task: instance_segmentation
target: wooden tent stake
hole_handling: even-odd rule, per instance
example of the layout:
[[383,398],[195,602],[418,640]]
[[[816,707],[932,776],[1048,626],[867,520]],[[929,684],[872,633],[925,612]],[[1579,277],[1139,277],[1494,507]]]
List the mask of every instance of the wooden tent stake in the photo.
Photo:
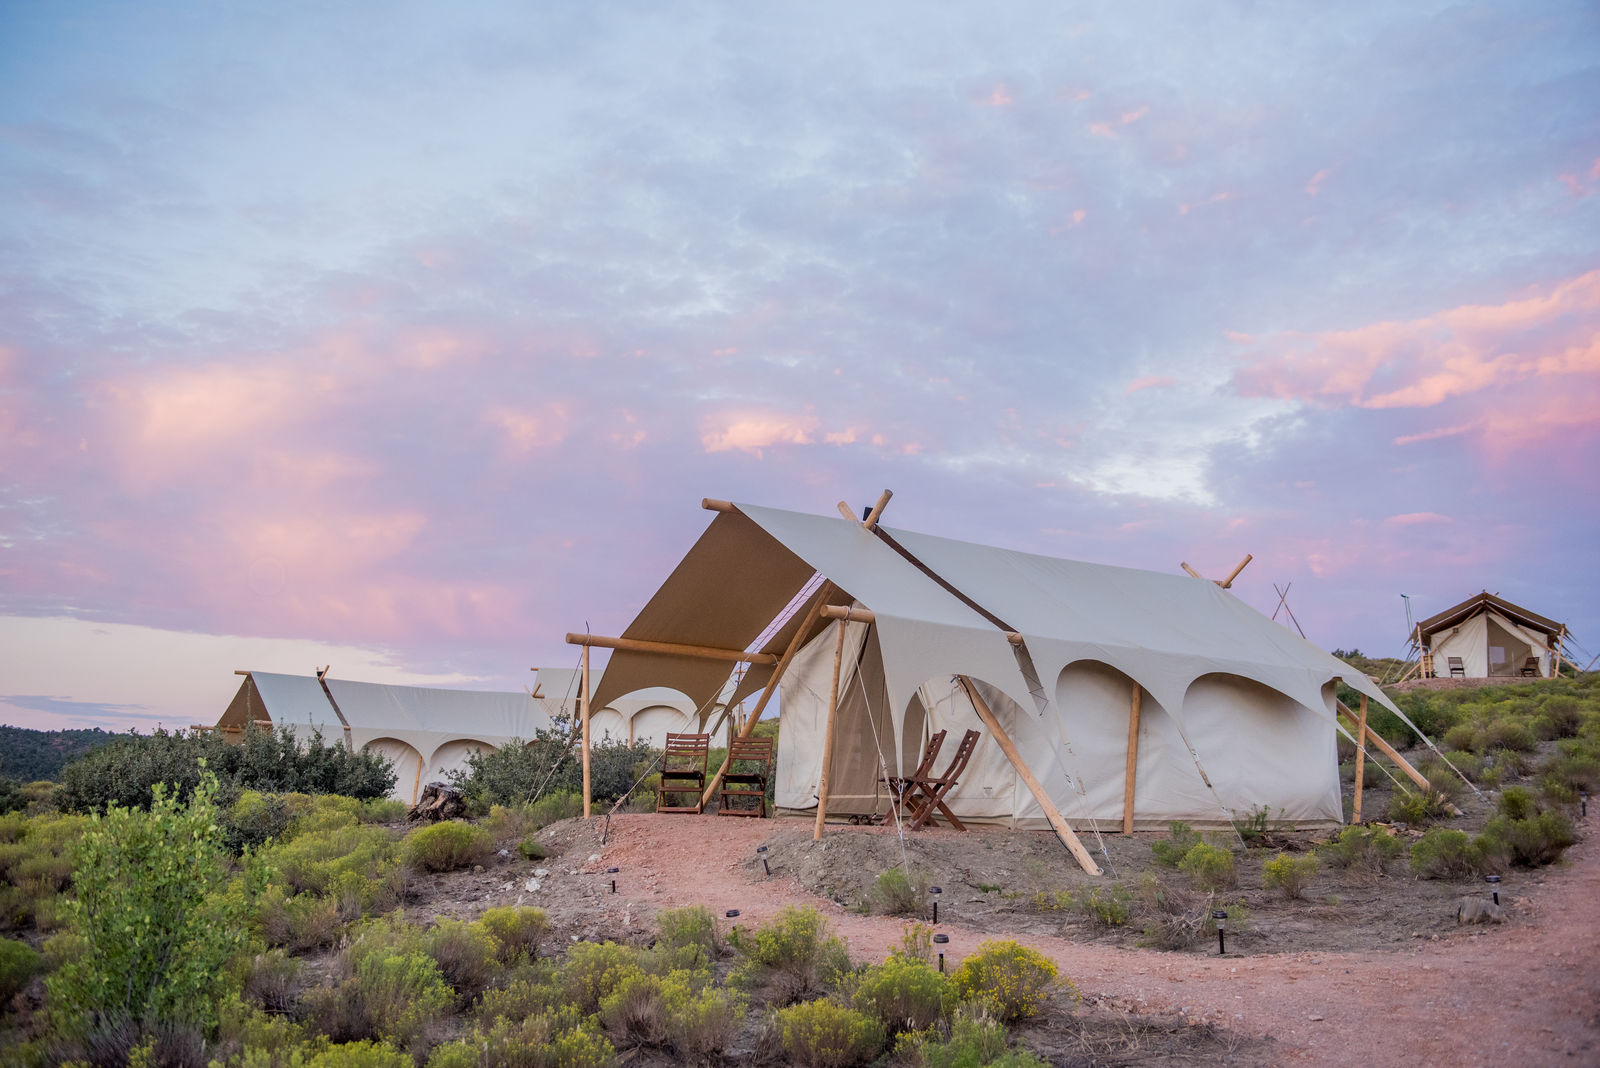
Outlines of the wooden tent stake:
[[958,679],[977,713],[1030,791],[1051,824],[1085,872],[1098,877],[1102,872],[1055,806],[1044,789],[1023,761],[1014,744],[1001,726],[997,718],[966,675],[957,675]]
[[591,811],[590,714],[590,646],[586,644],[582,646],[581,659],[582,761],[582,781],[584,812],[585,819],[591,816]]
[[1142,687],[1135,681],[1132,690],[1130,718],[1126,759],[1123,826],[1123,833],[1132,835],[1134,826],[1134,810],[1136,777],[1142,696]]
[[565,640],[569,644],[633,652],[650,653],[766,665],[777,663],[777,657],[769,654],[691,645],[574,633],[568,633]]
[[[1362,823],[1362,808],[1364,777],[1365,744],[1357,746],[1355,761],[1355,772],[1353,793],[1352,824]],[[1357,738],[1361,738],[1367,733],[1368,695],[1361,694]]]
[[842,621],[839,626],[834,657],[828,711],[826,720],[823,762],[818,787],[818,800],[813,839],[818,840],[822,837],[828,796],[835,731],[835,722],[846,626]]
[[[780,681],[794,657],[798,652],[811,628],[819,617],[834,588],[831,581],[824,581],[813,603],[778,662],[754,709],[741,727],[738,737],[742,739],[750,736],[761,718],[765,708],[776,691]],[[702,806],[708,803],[720,784],[730,765],[732,747],[729,754],[710,781],[702,799]]]

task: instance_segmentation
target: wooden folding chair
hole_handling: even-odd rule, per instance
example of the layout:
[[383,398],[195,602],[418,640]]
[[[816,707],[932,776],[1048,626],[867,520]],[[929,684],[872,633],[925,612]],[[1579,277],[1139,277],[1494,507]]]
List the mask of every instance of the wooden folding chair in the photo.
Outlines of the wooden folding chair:
[[947,730],[940,730],[932,735],[927,741],[920,761],[916,768],[907,776],[891,776],[877,780],[888,788],[892,802],[904,816],[907,796],[915,782],[930,775],[935,761],[947,735]]
[[947,819],[956,830],[964,831],[965,827],[946,805],[943,799],[958,782],[981,736],[979,731],[967,730],[950,764],[941,776],[920,778],[914,782],[907,798],[912,810],[910,829],[917,830],[927,825],[936,811]]
[[[659,780],[657,813],[702,813],[710,740],[710,734],[680,734],[668,733]],[[669,804],[669,795],[694,792],[694,802],[691,806]]]
[[[735,737],[729,747],[728,766],[729,770],[723,777],[717,815],[766,818],[766,794],[773,754],[773,739],[769,737]],[[735,804],[735,799],[755,799],[755,807],[741,807]],[[744,770],[733,770],[741,763],[745,766]]]
[[1521,677],[1540,677],[1540,660],[1538,656],[1530,656],[1526,658],[1520,672]]
[[1465,677],[1465,671],[1463,658],[1455,656],[1451,656],[1447,658],[1448,668],[1450,677]]

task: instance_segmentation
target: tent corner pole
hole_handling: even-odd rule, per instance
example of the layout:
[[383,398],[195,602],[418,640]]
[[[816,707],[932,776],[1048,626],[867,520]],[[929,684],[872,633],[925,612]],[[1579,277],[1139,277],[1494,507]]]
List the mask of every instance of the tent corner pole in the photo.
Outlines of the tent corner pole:
[[841,620],[838,625],[827,716],[826,720],[822,768],[818,786],[818,802],[813,837],[814,842],[822,837],[827,805],[835,731],[835,727],[842,659],[847,624]]
[[[1353,790],[1352,825],[1359,825],[1362,821],[1362,812],[1365,754],[1366,748],[1364,743],[1357,746],[1355,758],[1355,769]],[[1367,694],[1362,694],[1360,699],[1357,738],[1362,739],[1367,733],[1368,704],[1369,700]]]
[[991,732],[1012,765],[1027,786],[1054,829],[1085,872],[1093,877],[1104,874],[1059,812],[1045,790],[1022,759],[1014,744],[999,723],[998,719],[967,676],[958,674],[958,679],[979,717]]
[[1132,690],[1125,776],[1123,834],[1132,835],[1134,827],[1136,778],[1142,695],[1142,686],[1134,681]]
[[591,787],[590,730],[590,646],[586,644],[581,647],[581,716],[582,780],[584,815],[587,820],[591,815],[592,802]]

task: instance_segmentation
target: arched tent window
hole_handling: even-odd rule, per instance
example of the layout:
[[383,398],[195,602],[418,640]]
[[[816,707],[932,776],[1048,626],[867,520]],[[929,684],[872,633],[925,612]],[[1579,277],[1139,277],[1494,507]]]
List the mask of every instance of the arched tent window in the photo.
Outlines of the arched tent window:
[[381,737],[368,742],[361,747],[364,752],[375,752],[389,760],[396,775],[396,781],[390,792],[391,797],[414,805],[420,790],[423,762],[420,752],[407,742],[391,737]]
[[611,706],[593,711],[590,718],[591,742],[597,742],[608,737],[614,742],[626,742],[628,737],[628,725],[622,713]]
[[1185,695],[1182,717],[1191,743],[1200,755],[1219,798],[1241,818],[1265,805],[1272,819],[1300,823],[1340,823],[1342,818],[1335,729],[1328,711],[1308,708],[1282,693],[1253,680],[1232,674],[1212,673],[1193,680]]
[[452,771],[467,771],[469,756],[480,751],[492,750],[498,748],[491,743],[475,739],[465,738],[452,740],[444,743],[437,749],[429,762],[429,769],[424,778],[424,783],[445,780],[448,773]]
[[631,727],[625,728],[620,736],[620,740],[627,741],[631,732],[633,744],[647,744],[654,748],[663,748],[668,733],[699,733],[699,725],[694,717],[685,715],[683,710],[669,705],[654,704],[646,707],[635,713],[631,719]]

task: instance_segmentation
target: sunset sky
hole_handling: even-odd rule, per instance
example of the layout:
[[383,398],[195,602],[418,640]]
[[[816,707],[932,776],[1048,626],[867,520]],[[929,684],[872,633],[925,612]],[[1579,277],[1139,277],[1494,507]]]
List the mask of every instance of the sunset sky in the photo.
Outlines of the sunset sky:
[[1313,642],[1389,655],[1404,650],[1407,606],[1425,617],[1485,588],[1569,625],[1592,657],[1600,644],[1600,7],[1589,4],[948,4],[29,4],[0,8],[0,722],[42,727],[214,722],[245,668],[515,690],[533,665],[573,666],[566,630],[619,633],[709,521],[702,495],[828,514],[894,489],[889,525],[1079,559],[1217,576],[1253,552],[1235,592],[1270,615],[1279,583]]

